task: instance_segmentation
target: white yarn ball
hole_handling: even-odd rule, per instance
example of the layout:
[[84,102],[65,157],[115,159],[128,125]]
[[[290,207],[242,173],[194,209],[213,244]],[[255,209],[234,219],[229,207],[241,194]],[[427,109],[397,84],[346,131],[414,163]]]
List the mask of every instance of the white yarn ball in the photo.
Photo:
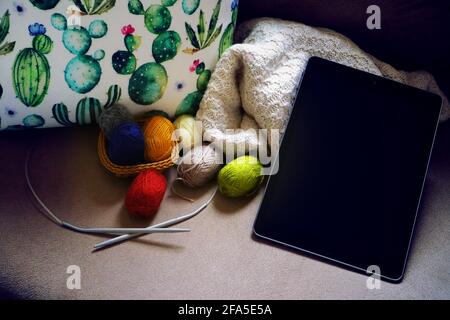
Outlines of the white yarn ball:
[[189,115],[181,115],[175,120],[174,124],[177,130],[179,136],[181,147],[186,151],[190,150],[194,145],[200,145],[202,141],[202,136],[201,129],[193,116]]

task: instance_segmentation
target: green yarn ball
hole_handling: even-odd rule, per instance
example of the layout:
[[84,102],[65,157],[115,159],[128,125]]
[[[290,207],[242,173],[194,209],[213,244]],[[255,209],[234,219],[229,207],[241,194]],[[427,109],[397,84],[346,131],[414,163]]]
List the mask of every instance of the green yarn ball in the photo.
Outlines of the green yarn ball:
[[220,170],[218,177],[219,190],[222,195],[234,198],[250,195],[256,191],[263,181],[262,166],[258,159],[252,156],[242,156],[232,161]]

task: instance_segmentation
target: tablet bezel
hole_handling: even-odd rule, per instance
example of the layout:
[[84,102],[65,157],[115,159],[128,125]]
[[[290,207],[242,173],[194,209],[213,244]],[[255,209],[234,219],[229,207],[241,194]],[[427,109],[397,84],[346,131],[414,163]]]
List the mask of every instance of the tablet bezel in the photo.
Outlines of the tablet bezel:
[[[360,272],[369,275],[369,276],[374,275],[378,276],[382,279],[390,282],[397,283],[401,282],[404,278],[406,267],[410,252],[414,233],[421,202],[426,179],[435,142],[439,121],[439,117],[437,117],[436,123],[434,126],[434,131],[433,138],[427,161],[425,173],[421,186],[420,195],[417,203],[412,227],[409,238],[407,250],[403,264],[401,274],[396,278],[389,277],[382,274],[373,273],[369,274],[367,270],[356,265],[353,265],[343,261],[311,251],[307,249],[275,239],[265,235],[258,231],[256,227],[268,189],[271,185],[272,172],[271,172],[263,192],[263,198],[260,203],[258,208],[258,212],[253,225],[253,231],[254,235],[260,238],[295,250],[324,260],[330,262],[346,267],[354,271]],[[314,63],[334,63],[342,67],[352,69],[358,72],[362,72],[362,71],[343,65],[317,57],[311,57],[308,61],[308,65],[305,71],[300,78],[296,91],[296,97],[293,102],[293,106],[296,106],[301,89],[304,76],[308,70],[310,65]],[[281,150],[282,151],[285,134],[283,134],[280,145],[280,149],[276,156],[274,161],[278,163]],[[411,87],[412,89],[426,92],[429,94],[440,98],[440,107],[439,114],[442,112],[442,98],[429,92],[416,88]],[[378,80],[385,81],[393,81],[376,75],[370,74],[372,76],[375,84]],[[285,132],[291,123],[291,119],[290,117]],[[280,167],[276,165],[271,167],[273,168]]]

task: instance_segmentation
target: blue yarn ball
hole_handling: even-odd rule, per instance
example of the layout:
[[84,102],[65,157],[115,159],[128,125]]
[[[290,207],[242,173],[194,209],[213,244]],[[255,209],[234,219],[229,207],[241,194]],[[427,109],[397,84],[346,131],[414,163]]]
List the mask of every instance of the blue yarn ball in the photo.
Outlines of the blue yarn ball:
[[113,130],[108,146],[108,156],[112,162],[118,165],[134,165],[144,163],[144,158],[145,146],[143,133],[139,125],[135,123],[124,123]]

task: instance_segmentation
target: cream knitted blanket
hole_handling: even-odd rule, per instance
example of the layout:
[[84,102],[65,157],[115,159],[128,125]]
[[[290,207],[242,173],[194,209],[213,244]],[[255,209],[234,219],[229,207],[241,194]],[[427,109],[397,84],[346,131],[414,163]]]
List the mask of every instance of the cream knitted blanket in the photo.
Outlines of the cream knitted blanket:
[[[258,147],[258,140],[254,129],[280,129],[282,134],[286,126],[291,110],[297,84],[305,69],[309,57],[317,56],[439,94],[444,99],[441,120],[450,119],[450,107],[447,99],[438,87],[433,77],[425,71],[409,72],[399,71],[363,51],[347,38],[331,30],[314,28],[302,24],[273,19],[264,18],[250,21],[240,27],[237,34],[244,41],[228,49],[217,64],[201,104],[197,117],[202,123],[205,130],[205,140],[231,144],[244,144],[251,149]],[[240,129],[231,133],[226,129]]]

